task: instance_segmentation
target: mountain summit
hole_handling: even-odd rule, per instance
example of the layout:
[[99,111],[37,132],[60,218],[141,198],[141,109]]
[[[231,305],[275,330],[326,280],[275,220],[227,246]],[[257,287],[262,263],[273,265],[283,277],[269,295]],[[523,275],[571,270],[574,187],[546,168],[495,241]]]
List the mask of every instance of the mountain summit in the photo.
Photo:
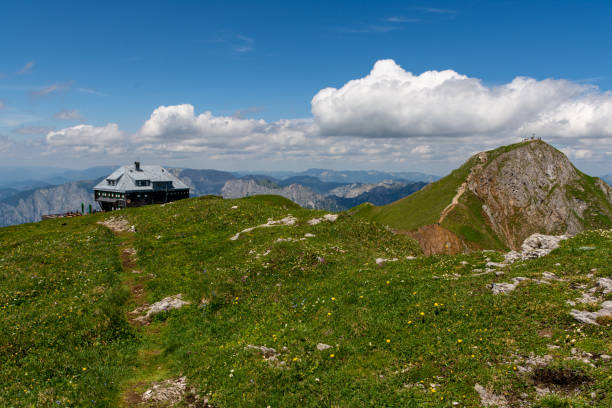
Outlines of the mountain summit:
[[541,140],[531,140],[476,154],[460,167],[444,178],[405,198],[385,206],[377,207],[370,204],[365,204],[356,208],[356,213],[390,226],[398,232],[407,234],[417,239],[426,253],[454,253],[476,249],[518,249],[525,238],[536,232],[548,234],[575,234],[587,229],[612,227],[612,188],[599,178],[589,176],[579,171],[562,152]]

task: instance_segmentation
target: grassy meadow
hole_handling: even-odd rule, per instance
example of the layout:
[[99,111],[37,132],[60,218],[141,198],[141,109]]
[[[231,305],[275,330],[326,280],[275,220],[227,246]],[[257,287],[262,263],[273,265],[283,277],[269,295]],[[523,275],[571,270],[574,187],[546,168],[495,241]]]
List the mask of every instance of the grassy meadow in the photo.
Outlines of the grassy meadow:
[[[502,260],[500,252],[477,252],[462,255],[422,257],[416,241],[349,213],[341,213],[336,222],[307,223],[326,212],[303,209],[280,197],[261,196],[235,200],[204,197],[111,213],[0,228],[0,407],[61,406],[79,407],[130,406],[130,395],[140,395],[152,382],[185,376],[190,385],[214,407],[479,407],[481,401],[473,385],[479,384],[515,406],[522,404],[544,407],[612,407],[612,362],[598,356],[612,353],[612,331],[608,320],[598,326],[579,324],[570,316],[567,301],[577,298],[600,277],[609,277],[612,263],[612,233],[605,231],[586,232],[568,241],[547,257],[512,264],[501,277],[490,273],[473,277],[474,270],[484,270],[486,262]],[[148,327],[131,325],[127,314],[142,302],[152,303],[180,292],[191,305],[157,315]],[[539,279],[545,270],[564,279],[544,284],[526,280],[510,295],[493,295],[487,284],[510,281],[517,276]],[[137,230],[115,234],[96,221],[122,216]],[[290,215],[297,218],[297,225],[255,229],[230,240],[239,231]],[[522,372],[529,357],[551,355],[547,371]],[[127,269],[121,253],[127,246],[136,249],[136,262]],[[249,346],[273,347],[278,354],[271,360]],[[592,353],[586,362],[576,356]],[[319,342],[331,347],[318,351]],[[379,266],[375,258],[389,259]]]

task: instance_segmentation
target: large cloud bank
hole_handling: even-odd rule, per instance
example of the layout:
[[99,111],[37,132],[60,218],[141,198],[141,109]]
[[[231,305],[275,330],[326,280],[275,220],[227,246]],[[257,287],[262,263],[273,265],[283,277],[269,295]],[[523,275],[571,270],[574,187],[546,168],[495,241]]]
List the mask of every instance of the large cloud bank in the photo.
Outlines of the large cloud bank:
[[525,77],[518,77],[509,83],[493,87],[487,87],[478,79],[465,76],[451,70],[441,71],[428,71],[416,76],[404,70],[392,60],[382,60],[377,62],[368,76],[349,82],[339,89],[327,88],[319,91],[312,101],[312,110],[315,121],[325,135],[346,135],[366,137],[436,137],[513,134],[517,135],[535,131],[545,137],[584,137],[612,135],[612,93],[599,93],[591,86],[581,85],[564,80],[547,79],[540,81]]
[[508,83],[497,86],[487,86],[480,80],[451,71],[427,71],[417,76],[404,70],[392,60],[381,60],[376,63],[368,76],[347,82],[343,87],[322,89],[311,100],[313,118],[280,120],[275,122],[237,117],[214,116],[211,112],[196,113],[194,107],[188,104],[157,107],[136,133],[126,134],[113,122],[101,127],[82,125],[51,132],[46,137],[46,144],[56,150],[152,153],[161,156],[187,157],[191,154],[214,159],[238,158],[291,160],[298,159],[332,159],[382,161],[401,161],[437,159],[471,153],[535,133],[547,140],[563,144],[568,155],[581,159],[612,155],[612,93],[599,91],[596,87],[555,79],[538,80],[520,76]]

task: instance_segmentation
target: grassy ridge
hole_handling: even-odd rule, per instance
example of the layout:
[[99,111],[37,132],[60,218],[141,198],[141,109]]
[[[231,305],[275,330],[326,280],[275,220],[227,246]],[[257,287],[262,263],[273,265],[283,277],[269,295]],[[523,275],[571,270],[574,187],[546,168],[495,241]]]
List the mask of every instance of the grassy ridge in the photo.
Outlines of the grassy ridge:
[[[593,366],[569,359],[572,347],[593,353],[612,353],[612,334],[609,327],[580,326],[570,317],[566,300],[580,296],[579,284],[593,285],[586,275],[607,276],[612,258],[612,236],[592,231],[567,242],[549,257],[513,265],[501,279],[492,275],[472,276],[472,270],[501,257],[491,253],[404,259],[419,252],[416,242],[360,218],[344,214],[336,221],[310,225],[306,222],[325,213],[302,209],[279,197],[255,197],[237,200],[201,198],[118,212],[138,229],[132,238],[138,255],[138,267],[147,278],[144,289],[150,303],[181,292],[192,305],[156,316],[150,327],[160,352],[150,361],[142,359],[151,342],[129,327],[123,314],[134,307],[121,288],[119,249],[122,240],[94,223],[98,216],[61,220],[1,229],[2,299],[11,311],[2,315],[1,357],[10,361],[1,366],[1,381],[10,385],[0,392],[5,406],[44,406],[38,398],[53,389],[55,399],[68,406],[116,406],[126,384],[139,374],[139,365],[164,366],[154,379],[182,376],[217,407],[286,406],[387,406],[450,407],[453,400],[472,408],[481,405],[473,384],[480,383],[516,402],[524,392],[530,402],[537,399],[533,379],[520,376],[515,368],[529,353],[554,355],[556,367],[582,373],[589,379],[576,394],[550,386],[558,395],[538,400],[539,406],[612,406],[612,364],[598,359]],[[486,286],[490,282],[510,281],[515,275],[538,279],[543,271],[552,271],[567,280],[540,286],[533,282],[524,283],[510,296],[494,296]],[[63,283],[51,285],[43,292],[13,301],[32,284],[31,274],[42,267]],[[292,214],[299,219],[297,225],[255,229],[234,241],[228,239],[238,231]],[[42,336],[30,319],[43,319],[56,306],[71,322],[49,319]],[[269,362],[246,345],[274,347],[279,352],[277,363]],[[34,338],[53,338],[58,330],[67,341],[36,344]],[[381,267],[374,262],[379,257],[398,260]],[[45,381],[52,370],[55,384],[50,388]],[[317,343],[330,344],[330,350],[317,351]],[[107,328],[107,313],[117,318]],[[38,254],[49,254],[43,265]],[[549,343],[560,347],[554,351],[547,348]]]
[[452,172],[447,176],[402,199],[388,205],[377,207],[367,204],[356,207],[353,212],[358,215],[395,228],[405,230],[415,230],[421,226],[437,222],[442,212],[456,194],[459,187],[465,180],[471,168],[475,163],[477,159],[473,157],[460,167]]

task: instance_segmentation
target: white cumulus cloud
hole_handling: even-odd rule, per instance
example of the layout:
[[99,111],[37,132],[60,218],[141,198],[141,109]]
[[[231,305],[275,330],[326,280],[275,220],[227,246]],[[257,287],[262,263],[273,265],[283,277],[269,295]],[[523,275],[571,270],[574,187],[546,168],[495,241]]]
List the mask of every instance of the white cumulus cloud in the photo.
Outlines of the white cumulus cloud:
[[193,106],[188,104],[170,106],[161,106],[156,109],[134,137],[134,141],[146,147],[160,147],[167,150],[180,151],[206,151],[228,149],[238,149],[255,153],[268,151],[272,148],[279,149],[305,144],[309,134],[314,133],[314,127],[311,120],[281,120],[270,123],[260,119],[246,119],[237,117],[215,116],[209,111],[196,115]]
[[561,137],[566,134],[585,136],[592,131],[612,135],[612,121],[609,114],[612,103],[612,94],[599,92],[592,86],[573,83],[566,80],[547,79],[539,81],[532,78],[518,77],[508,83],[497,86],[485,86],[480,79],[466,76],[451,70],[439,71],[428,71],[416,76],[406,71],[392,60],[379,60],[369,74],[363,78],[350,81],[340,88],[326,88],[316,93],[311,103],[315,121],[326,135],[346,135],[373,138],[408,137],[441,137],[483,135],[518,135],[522,132],[536,130],[544,136]]
[[569,156],[578,160],[604,163],[612,151],[612,93],[599,91],[596,87],[564,80],[518,77],[504,84],[489,87],[480,80],[450,70],[426,72],[416,75],[406,71],[390,59],[376,62],[369,75],[347,82],[343,87],[322,89],[311,99],[312,118],[284,119],[271,122],[242,115],[218,116],[209,111],[198,113],[192,104],[157,107],[136,133],[124,133],[114,122],[101,127],[81,125],[47,133],[46,143],[51,149],[87,152],[127,153],[159,158],[200,159],[240,164],[273,161],[313,165],[341,160],[345,164],[335,167],[364,167],[366,162],[387,166],[402,162],[416,170],[420,163],[438,163],[445,171],[466,159],[470,154],[515,141],[534,133],[564,149]]
[[46,136],[46,142],[50,147],[55,148],[87,152],[100,152],[105,151],[109,153],[115,153],[124,151],[125,137],[125,133],[119,129],[118,124],[110,123],[102,127],[96,127],[89,125],[79,125],[55,131],[49,132]]

